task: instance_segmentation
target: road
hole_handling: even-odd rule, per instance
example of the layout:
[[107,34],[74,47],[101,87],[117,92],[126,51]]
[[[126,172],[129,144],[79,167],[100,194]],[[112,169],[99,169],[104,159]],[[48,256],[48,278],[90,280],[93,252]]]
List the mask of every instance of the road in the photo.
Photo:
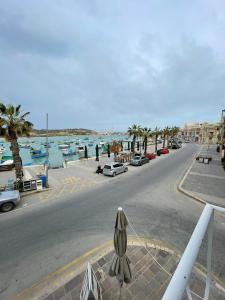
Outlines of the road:
[[[122,206],[139,235],[149,238],[160,239],[183,252],[203,208],[200,204],[178,192],[176,187],[192,159],[198,149],[196,145],[191,144],[179,150],[174,154],[144,166],[136,173],[129,172],[118,176],[114,178],[106,184],[96,187],[91,190],[77,194],[71,194],[62,199],[42,205],[33,206],[17,210],[12,213],[0,215],[0,235],[1,239],[0,250],[0,299],[8,300],[23,289],[32,285],[43,277],[66,264],[87,251],[112,237],[116,211],[118,206]],[[217,220],[224,223],[217,222],[215,230],[214,241],[213,270],[225,278],[224,269],[224,245],[225,237],[224,228],[225,220],[218,216]],[[205,263],[204,248],[200,256],[200,262]]]

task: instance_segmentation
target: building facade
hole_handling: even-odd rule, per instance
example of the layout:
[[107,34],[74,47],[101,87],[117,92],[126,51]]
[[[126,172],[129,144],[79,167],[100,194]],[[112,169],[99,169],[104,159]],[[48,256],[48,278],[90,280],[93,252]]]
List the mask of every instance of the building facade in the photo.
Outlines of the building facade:
[[212,124],[205,122],[203,123],[186,123],[184,127],[182,128],[180,132],[180,136],[185,140],[192,142],[196,142],[206,144],[216,144],[218,141],[218,137],[220,124],[218,123]]

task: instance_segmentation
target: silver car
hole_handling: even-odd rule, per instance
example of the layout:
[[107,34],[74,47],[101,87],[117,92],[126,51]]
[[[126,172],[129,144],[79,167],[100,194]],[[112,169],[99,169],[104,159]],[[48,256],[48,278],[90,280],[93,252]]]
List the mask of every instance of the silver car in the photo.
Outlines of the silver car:
[[20,195],[19,191],[15,190],[11,190],[13,191],[4,191],[0,192],[0,209],[2,212],[6,212],[10,211],[19,203],[20,199]]
[[128,167],[125,164],[121,163],[113,163],[109,164],[106,164],[103,169],[103,173],[104,175],[113,176],[113,177],[117,175],[118,174],[123,173],[128,171]]
[[149,163],[149,158],[148,158],[144,156],[136,156],[131,160],[130,164],[134,166],[141,166],[146,163]]

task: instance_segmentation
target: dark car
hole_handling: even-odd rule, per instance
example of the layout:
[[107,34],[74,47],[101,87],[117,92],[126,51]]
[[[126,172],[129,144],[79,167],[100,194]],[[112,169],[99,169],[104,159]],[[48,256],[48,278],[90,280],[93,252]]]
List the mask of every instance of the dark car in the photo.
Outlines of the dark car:
[[178,149],[182,147],[178,144],[172,144],[171,147],[171,149]]
[[136,166],[140,166],[144,164],[149,162],[149,158],[148,158],[144,156],[136,156],[131,160],[130,164]]

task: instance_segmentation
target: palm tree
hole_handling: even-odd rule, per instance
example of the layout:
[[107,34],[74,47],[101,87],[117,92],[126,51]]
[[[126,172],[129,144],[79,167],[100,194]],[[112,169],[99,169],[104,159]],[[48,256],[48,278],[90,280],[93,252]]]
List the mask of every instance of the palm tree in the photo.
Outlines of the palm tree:
[[159,135],[163,132],[159,129],[161,128],[156,127],[154,131],[155,141],[155,151],[157,154],[157,142]]
[[151,129],[146,127],[142,129],[142,133],[144,148],[144,154],[148,153],[147,152],[147,147],[148,139],[151,135]]
[[142,150],[141,152],[142,148],[142,144],[143,130],[140,126],[138,126],[137,135],[138,140],[139,138],[138,144],[139,142],[139,147],[138,147],[140,151],[141,154]]
[[172,137],[177,137],[178,134],[180,130],[180,128],[176,126],[172,127]]
[[25,120],[25,117],[30,113],[28,112],[21,114],[20,109],[20,105],[16,106],[10,105],[6,106],[2,103],[0,103],[0,136],[4,137],[11,144],[10,149],[12,151],[13,159],[15,166],[15,172],[17,184],[17,188],[22,189],[23,174],[22,161],[20,156],[18,143],[17,140],[19,136],[25,136],[29,137],[33,124],[30,122]]
[[164,128],[163,131],[163,148],[165,148],[165,143],[167,139],[167,147],[168,145],[168,138],[170,133],[170,129],[168,126]]
[[138,137],[139,129],[140,131],[140,126],[135,124],[133,124],[130,128],[129,126],[127,133],[128,131],[129,136],[133,136],[133,149],[134,147],[133,152],[135,148],[136,138]]
[[168,134],[168,138],[169,136],[171,141],[172,141],[176,138],[178,133],[179,133],[180,129],[180,128],[175,126],[170,128],[169,127]]

